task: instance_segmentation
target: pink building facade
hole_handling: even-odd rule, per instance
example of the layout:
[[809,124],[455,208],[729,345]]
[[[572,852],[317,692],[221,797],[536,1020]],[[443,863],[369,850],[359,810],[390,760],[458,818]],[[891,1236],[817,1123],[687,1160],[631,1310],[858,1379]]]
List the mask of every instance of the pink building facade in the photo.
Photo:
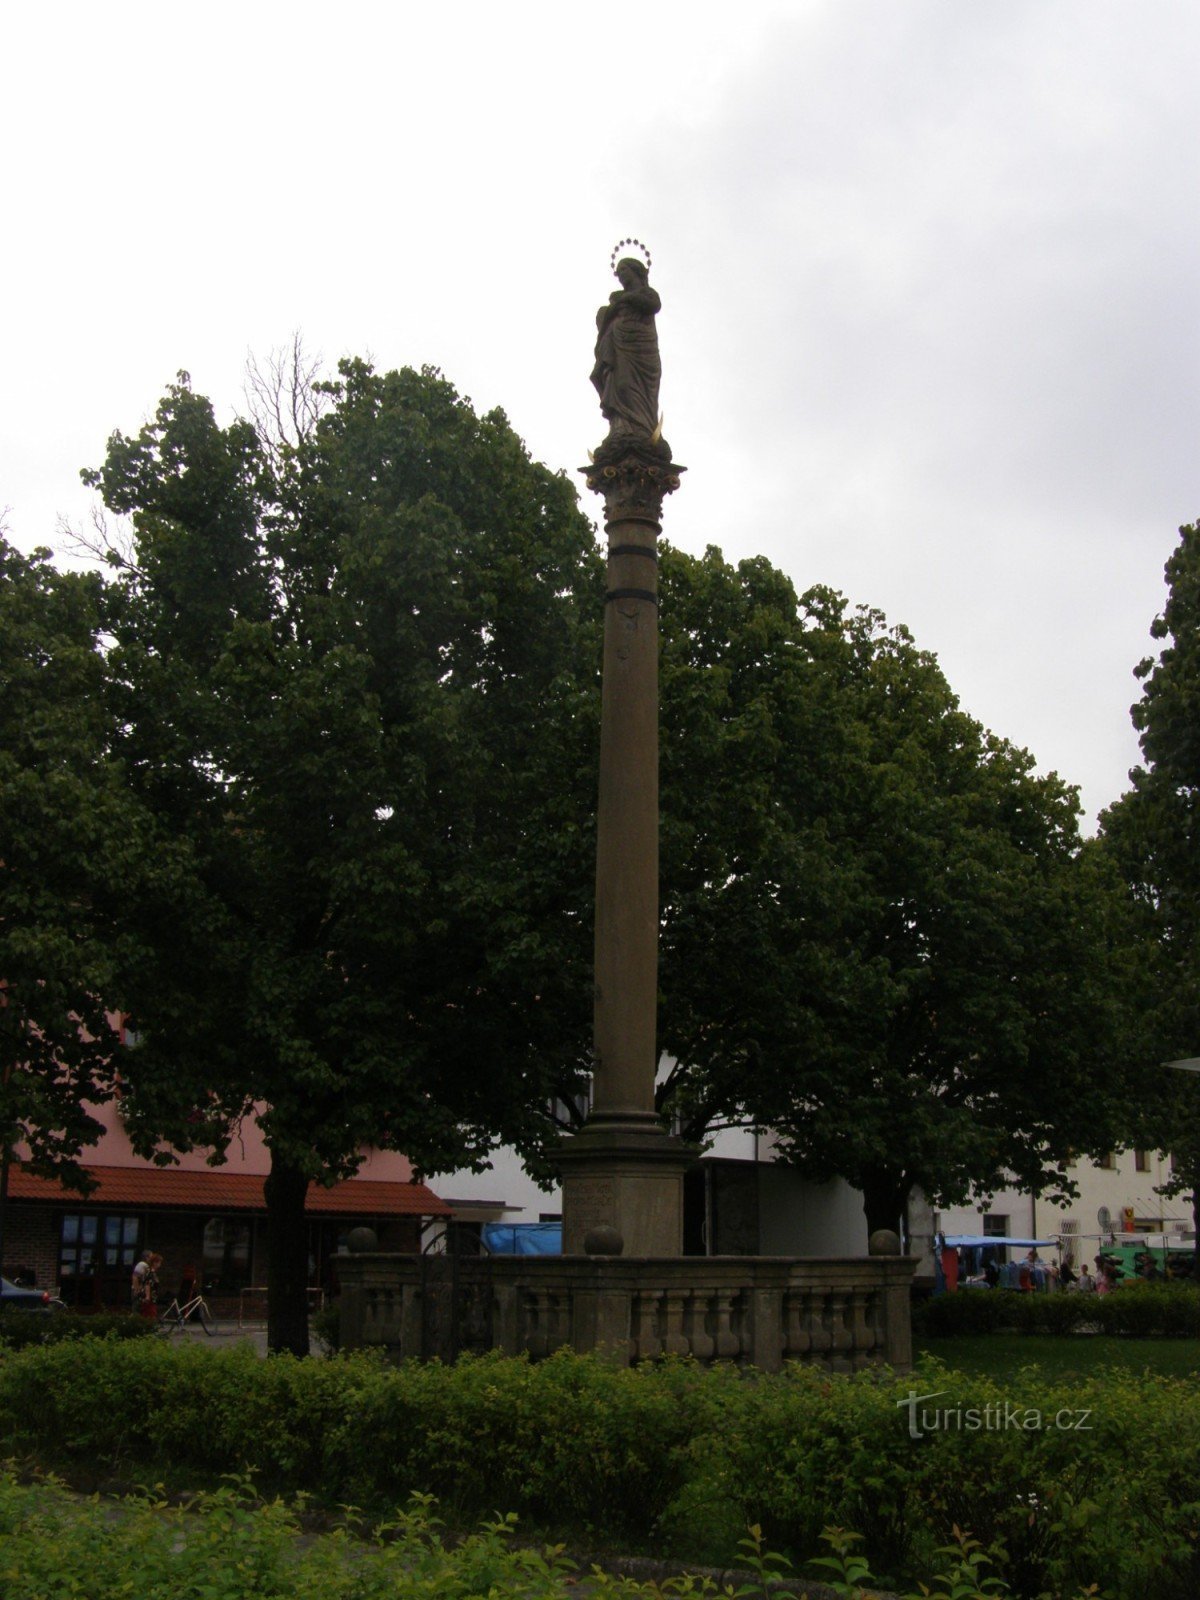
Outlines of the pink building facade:
[[[83,1309],[123,1309],[129,1304],[131,1270],[142,1252],[155,1249],[165,1259],[159,1282],[168,1297],[189,1278],[204,1285],[211,1303],[226,1314],[252,1305],[266,1281],[266,1210],[262,1186],[271,1164],[257,1123],[248,1120],[231,1143],[224,1164],[210,1167],[202,1152],[179,1154],[175,1166],[157,1167],[135,1155],[121,1121],[116,1101],[92,1110],[104,1131],[83,1158],[96,1187],[86,1198],[23,1169],[18,1159],[9,1169],[5,1209],[3,1273],[57,1292],[68,1304]],[[417,1251],[427,1222],[449,1216],[449,1207],[427,1186],[413,1181],[411,1166],[400,1153],[367,1150],[356,1177],[327,1188],[311,1184],[306,1204],[310,1279],[314,1302],[337,1288],[335,1257],[351,1228],[364,1224],[376,1230],[382,1249]]]

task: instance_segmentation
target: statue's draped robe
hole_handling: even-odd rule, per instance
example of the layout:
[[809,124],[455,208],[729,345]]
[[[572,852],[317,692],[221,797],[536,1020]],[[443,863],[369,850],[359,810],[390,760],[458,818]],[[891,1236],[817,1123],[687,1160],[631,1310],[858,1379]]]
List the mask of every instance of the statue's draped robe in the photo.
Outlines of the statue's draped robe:
[[650,444],[659,426],[658,408],[661,367],[654,317],[662,304],[656,291],[648,287],[618,291],[597,315],[598,336],[591,379],[599,394],[602,413],[609,422],[609,439],[623,437]]

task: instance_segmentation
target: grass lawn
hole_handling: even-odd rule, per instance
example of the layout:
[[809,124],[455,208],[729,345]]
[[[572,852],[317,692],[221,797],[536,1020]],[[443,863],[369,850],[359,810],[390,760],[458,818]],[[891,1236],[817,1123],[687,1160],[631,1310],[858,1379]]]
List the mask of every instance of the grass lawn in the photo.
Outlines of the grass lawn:
[[1137,1339],[1113,1336],[1081,1334],[1067,1335],[980,1334],[914,1340],[914,1353],[918,1360],[926,1354],[936,1357],[953,1369],[967,1374],[1005,1377],[1036,1364],[1050,1379],[1091,1375],[1101,1368],[1110,1367],[1129,1372],[1171,1376],[1200,1376],[1200,1341],[1186,1338]]

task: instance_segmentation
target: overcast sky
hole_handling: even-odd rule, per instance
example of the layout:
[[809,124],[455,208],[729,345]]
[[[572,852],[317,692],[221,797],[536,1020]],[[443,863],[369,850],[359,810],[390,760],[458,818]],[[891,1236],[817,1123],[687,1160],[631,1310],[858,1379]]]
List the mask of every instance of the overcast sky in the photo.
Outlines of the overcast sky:
[[604,434],[589,376],[596,306],[610,293],[609,251],[626,234],[648,241],[659,291],[665,432],[688,474],[664,514],[667,537],[692,552],[717,543],[731,559],[764,553],[802,588],[819,581],[881,609],[935,653],[967,710],[1081,787],[1086,823],[1121,792],[1138,751],[1127,715],[1178,525],[1199,518],[1197,269],[1200,262],[1200,9],[1193,0],[966,3],[962,0],[750,0],[750,4],[381,3],[185,4],[6,6],[0,26],[0,146],[4,161],[0,416],[0,502],[17,545],[55,544],[58,520],[87,518],[79,468],[99,464],[111,429],[136,430],[180,367],[226,419],[241,407],[244,360],[302,336],[331,367],[342,354],[370,355],[380,367],[434,363],[482,409],[501,404],[536,458],[572,471]]

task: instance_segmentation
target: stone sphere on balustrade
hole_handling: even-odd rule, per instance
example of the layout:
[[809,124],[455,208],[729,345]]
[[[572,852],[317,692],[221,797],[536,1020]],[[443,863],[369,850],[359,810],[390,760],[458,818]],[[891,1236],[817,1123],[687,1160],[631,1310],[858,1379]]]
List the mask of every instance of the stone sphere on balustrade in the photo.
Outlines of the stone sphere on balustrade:
[[899,1256],[901,1252],[901,1240],[895,1231],[887,1229],[880,1229],[872,1233],[868,1242],[868,1252],[870,1256]]

